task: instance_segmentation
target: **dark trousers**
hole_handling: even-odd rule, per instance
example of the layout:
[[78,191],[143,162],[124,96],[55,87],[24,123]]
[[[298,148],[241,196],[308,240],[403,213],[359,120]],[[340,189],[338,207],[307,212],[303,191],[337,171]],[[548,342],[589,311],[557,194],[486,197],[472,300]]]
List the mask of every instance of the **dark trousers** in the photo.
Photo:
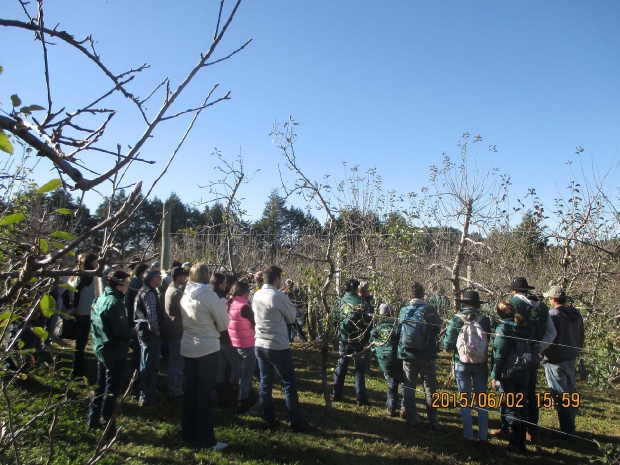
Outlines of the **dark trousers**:
[[[103,418],[104,429],[111,418],[116,406],[116,399],[121,393],[123,385],[124,373],[126,362],[126,356],[118,359],[105,362],[98,361],[97,389],[91,403],[89,417],[89,425],[95,427],[99,425],[100,417]],[[112,424],[109,431],[113,434],[116,430],[115,424]]]
[[[529,418],[528,397],[528,373],[523,378],[518,380],[502,380],[500,383],[500,391],[505,393],[503,404],[505,408],[505,419],[510,427],[517,423],[521,423],[521,421],[532,422]],[[523,423],[523,428],[527,427],[528,423]],[[510,393],[512,397],[508,398]],[[522,399],[519,395],[523,395]]]
[[[365,357],[353,357],[353,361],[355,368],[355,382],[356,396],[358,401],[366,402],[367,400],[365,381],[366,364]],[[345,379],[351,358],[344,357],[339,359],[337,365],[334,376],[334,399],[342,399]],[[351,355],[363,350],[362,344],[349,344],[339,341],[339,351],[340,355]]]
[[[530,435],[534,435],[538,433],[539,410],[535,400],[536,398],[536,390],[538,369],[530,370],[527,386],[525,393],[529,401],[526,408],[528,424],[523,425],[530,434]],[[507,429],[509,425],[509,422],[507,418],[508,413],[504,404],[500,408],[500,420],[502,429]]]
[[[136,371],[140,372],[141,354],[141,348],[140,341],[138,337],[134,337],[131,342],[132,354],[132,372]],[[139,378],[138,381],[139,383]]]
[[74,377],[81,377],[85,375],[85,349],[88,342],[91,326],[91,321],[90,316],[76,316],[76,352],[74,353],[73,372]]
[[182,439],[189,443],[193,443],[200,448],[209,448],[217,444],[214,432],[212,416],[212,397],[216,382],[219,362],[219,351],[200,357],[194,358],[184,357],[185,369],[185,382],[182,418]]

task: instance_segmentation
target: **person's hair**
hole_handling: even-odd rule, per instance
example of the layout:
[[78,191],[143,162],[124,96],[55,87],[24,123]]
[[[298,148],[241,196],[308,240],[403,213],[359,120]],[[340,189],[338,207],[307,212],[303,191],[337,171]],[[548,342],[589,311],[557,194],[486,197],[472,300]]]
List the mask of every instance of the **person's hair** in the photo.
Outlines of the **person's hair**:
[[191,267],[189,277],[189,281],[192,282],[204,284],[209,284],[210,276],[210,272],[209,267],[207,263],[197,263]]
[[410,292],[412,297],[419,299],[423,299],[424,297],[425,291],[424,286],[420,283],[416,281],[411,285]]
[[525,318],[521,315],[517,313],[515,308],[512,302],[508,300],[504,300],[499,302],[496,307],[496,311],[498,315],[501,319],[513,318],[516,323],[522,325],[526,323]]
[[263,275],[264,273],[264,281],[268,284],[274,284],[275,280],[279,278],[281,278],[282,273],[282,269],[274,265],[265,269]]
[[556,302],[561,305],[565,305],[567,301],[566,295],[561,297],[553,297],[553,300]]
[[[472,312],[467,315],[467,321],[470,322],[476,320],[479,314],[475,312]],[[478,307],[475,308],[478,308],[481,306],[478,303]]]
[[220,291],[220,284],[225,283],[226,279],[225,275],[224,275],[220,273],[213,273],[210,279],[210,283],[213,288],[213,289],[219,297],[225,297],[226,293],[226,290],[222,291],[221,289]]
[[243,280],[238,280],[233,283],[229,293],[228,308],[229,308],[232,301],[234,297],[243,296],[248,293],[250,289],[250,285],[246,280],[242,279]]
[[176,267],[182,267],[182,263],[178,261],[174,260],[173,260],[170,265],[169,270],[171,270]]
[[133,270],[133,276],[137,277],[138,278],[148,269],[148,265],[145,263],[138,263]]
[[128,273],[122,270],[116,270],[109,273],[108,276],[108,284],[111,288],[115,289],[126,284],[125,280],[131,276]]
[[161,276],[161,274],[159,270],[150,269],[146,274],[144,280],[144,284],[149,285],[155,277],[160,276]]
[[92,268],[91,265],[92,261],[97,260],[98,258],[97,254],[91,253],[87,253],[89,254],[83,254],[80,258],[79,263],[78,265],[80,269],[85,270],[92,270],[97,268]]
[[228,295],[231,291],[233,286],[237,281],[238,283],[238,278],[233,275],[232,275],[229,274],[225,276],[226,284],[227,284],[226,291]]
[[345,282],[344,288],[345,292],[353,292],[358,290],[360,282],[357,279],[353,278]]

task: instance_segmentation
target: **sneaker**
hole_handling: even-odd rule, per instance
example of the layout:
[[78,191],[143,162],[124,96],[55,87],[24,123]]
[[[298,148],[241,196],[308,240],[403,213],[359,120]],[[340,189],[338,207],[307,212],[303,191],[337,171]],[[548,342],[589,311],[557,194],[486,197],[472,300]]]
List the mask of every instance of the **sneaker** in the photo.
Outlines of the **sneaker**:
[[217,441],[216,445],[213,446],[206,449],[207,450],[212,450],[221,451],[227,447],[228,445],[228,443],[224,443]]
[[294,433],[309,433],[314,432],[318,429],[313,425],[304,421],[297,423],[291,423],[290,426],[290,430]]
[[357,400],[357,407],[361,407],[365,406],[367,407],[371,405],[369,401],[367,400]]
[[490,432],[491,436],[492,436],[499,439],[509,439],[509,431],[510,430],[501,428],[499,429],[491,430]]

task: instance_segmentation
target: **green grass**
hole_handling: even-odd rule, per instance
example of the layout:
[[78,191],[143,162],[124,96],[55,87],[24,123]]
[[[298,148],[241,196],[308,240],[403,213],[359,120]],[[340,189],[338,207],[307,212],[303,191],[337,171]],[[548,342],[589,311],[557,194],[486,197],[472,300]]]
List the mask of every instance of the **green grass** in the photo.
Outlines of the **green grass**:
[[[340,465],[433,463],[438,464],[575,464],[588,463],[590,457],[600,456],[595,443],[582,439],[571,445],[556,439],[554,432],[542,430],[542,446],[534,448],[525,456],[504,453],[504,441],[492,440],[490,449],[486,452],[465,450],[461,445],[462,431],[458,409],[442,409],[439,414],[440,424],[445,428],[440,432],[410,432],[405,429],[404,420],[385,416],[385,381],[374,360],[367,381],[367,387],[372,406],[368,408],[357,408],[354,401],[353,372],[351,367],[345,390],[345,402],[335,404],[332,414],[325,413],[319,373],[320,356],[313,348],[296,343],[293,348],[300,391],[300,399],[306,419],[318,427],[318,432],[310,434],[292,434],[285,428],[273,433],[263,430],[261,418],[236,416],[230,409],[214,408],[214,421],[218,440],[230,443],[225,452],[197,452],[185,446],[180,437],[181,404],[168,401],[165,391],[165,374],[160,375],[157,408],[141,409],[134,394],[124,405],[117,424],[126,428],[121,440],[101,463],[106,464],[237,464],[336,464]],[[582,404],[577,420],[577,434],[586,439],[608,442],[617,441],[620,428],[620,397],[617,391],[601,391],[581,384]],[[63,411],[56,439],[57,448],[54,464],[82,464],[90,457],[98,439],[87,427],[87,405],[75,405]],[[41,423],[41,434],[31,434],[23,444],[23,463],[45,463],[48,454],[47,425]],[[452,392],[456,390],[454,379],[449,379],[450,355],[443,352],[438,361],[439,390]],[[540,409],[540,425],[556,429],[558,425],[555,409]],[[273,390],[280,419],[286,420],[282,389],[278,386]],[[34,396],[42,387],[32,380],[21,384],[21,389]],[[499,426],[498,409],[492,409],[490,416],[490,428]],[[417,399],[421,420],[426,420],[422,397],[418,389]],[[539,376],[539,392],[545,391],[543,372]],[[92,354],[89,367],[94,370]]]

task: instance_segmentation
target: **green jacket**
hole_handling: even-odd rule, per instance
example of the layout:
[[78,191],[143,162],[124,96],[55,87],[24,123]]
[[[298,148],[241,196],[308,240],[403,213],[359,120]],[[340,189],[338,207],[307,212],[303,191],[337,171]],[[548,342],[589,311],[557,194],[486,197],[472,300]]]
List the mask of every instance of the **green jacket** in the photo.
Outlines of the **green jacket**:
[[[398,350],[398,358],[405,361],[422,360],[428,361],[436,359],[438,355],[437,344],[437,338],[441,330],[442,325],[442,321],[435,307],[432,306],[420,299],[413,299],[409,305],[426,305],[424,312],[424,319],[427,324],[427,331],[429,332],[430,340],[425,350],[418,352],[414,352],[408,349],[402,348],[399,343]],[[400,310],[399,315],[398,335],[399,341],[402,327],[402,321],[407,310],[407,305]]]
[[512,318],[502,320],[496,329],[493,345],[492,362],[492,369],[490,375],[491,379],[500,380],[502,371],[503,365],[510,350],[516,343],[516,338],[530,339],[534,339],[534,331],[526,324],[521,325],[514,322]]
[[395,318],[382,316],[378,316],[379,322],[371,331],[370,342],[375,344],[371,349],[377,358],[381,370],[386,373],[400,377],[402,373],[402,360],[397,359],[398,341],[399,343],[398,332],[398,325]]
[[513,304],[518,314],[524,316],[527,325],[533,329],[536,341],[541,341],[545,332],[545,328],[549,317],[549,310],[545,303],[539,300],[534,295],[528,294],[526,298],[530,303],[525,301],[516,295],[509,299]]
[[[464,324],[464,320],[455,314],[452,318],[450,322],[443,340],[443,346],[445,350],[454,350],[454,359],[455,363],[461,363],[457,348],[457,342],[460,331]],[[486,316],[482,316],[484,317],[480,320],[480,324],[490,340],[491,332],[491,326],[490,319]],[[471,308],[463,308],[457,313],[466,316],[472,313],[482,314],[479,309]]]
[[369,331],[372,320],[372,309],[367,302],[354,292],[347,292],[338,303],[339,332],[339,339],[344,342],[360,343],[364,344],[368,339]]
[[127,356],[130,341],[132,340],[136,333],[133,329],[129,327],[125,311],[124,298],[124,293],[108,286],[104,289],[104,294],[98,298],[95,304],[91,315],[92,337],[93,348],[98,360],[105,363],[108,361],[116,360]]

